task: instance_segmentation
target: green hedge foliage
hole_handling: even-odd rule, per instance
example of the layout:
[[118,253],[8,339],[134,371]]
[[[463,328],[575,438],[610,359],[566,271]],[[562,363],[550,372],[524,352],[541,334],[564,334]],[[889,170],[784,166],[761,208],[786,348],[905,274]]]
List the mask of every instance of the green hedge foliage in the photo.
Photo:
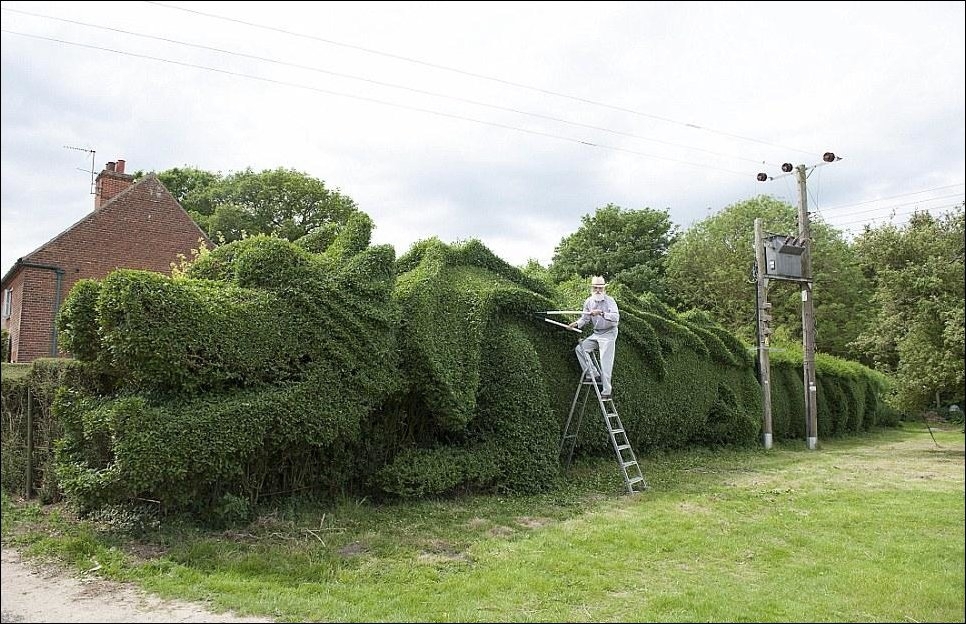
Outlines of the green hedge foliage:
[[[551,287],[500,259],[477,240],[449,246],[434,238],[417,243],[397,261],[391,247],[370,245],[372,222],[360,212],[344,225],[293,242],[262,236],[236,241],[205,254],[176,277],[120,270],[99,282],[83,282],[71,292],[59,322],[67,346],[94,373],[85,384],[65,384],[52,403],[64,430],[56,475],[71,500],[88,509],[141,497],[205,514],[280,493],[311,492],[417,497],[480,489],[528,493],[555,487],[560,478],[559,439],[578,384],[579,367],[572,351],[579,336],[542,321],[546,309],[578,309],[588,292],[584,279]],[[748,348],[702,313],[678,314],[648,293],[634,293],[616,284],[611,289],[622,311],[614,381],[621,417],[642,462],[649,451],[692,445],[755,444],[760,436],[761,396]],[[860,431],[890,421],[880,401],[885,381],[859,365],[819,357],[820,437]],[[804,437],[800,353],[772,357],[774,432],[779,437]],[[591,405],[576,447],[581,454],[613,454],[595,403]]]
[[2,380],[2,410],[0,410],[2,442],[0,442],[0,486],[5,492],[23,495],[26,490],[27,460],[26,446],[27,418],[27,405],[29,384],[26,375],[9,375],[5,373]]
[[[52,416],[52,405],[55,394],[65,387],[78,388],[90,393],[95,387],[108,385],[95,368],[86,363],[67,359],[39,358],[30,365],[5,365],[2,381],[2,420],[0,424],[0,456],[2,467],[0,471],[0,482],[4,491],[18,495],[27,495],[27,465],[32,464],[30,490],[44,502],[54,502],[60,499],[61,494],[55,468],[55,446],[64,434],[59,420]],[[27,453],[28,417],[28,399],[30,404],[33,440],[33,457]]]
[[[900,414],[885,402],[889,389],[889,382],[886,376],[854,362],[819,353],[815,358],[815,369],[819,438],[863,432],[877,426],[897,426]],[[805,438],[804,378],[802,365],[803,357],[801,348],[786,346],[770,352],[770,364],[772,387],[773,432],[776,438]]]
[[75,283],[71,290],[70,295],[63,303],[57,321],[61,346],[80,360],[95,361],[101,354],[100,333],[100,324],[97,312],[97,305],[101,290],[101,282],[93,279],[81,279]]
[[389,395],[397,381],[396,316],[391,299],[396,258],[390,246],[375,246],[347,256],[363,237],[348,226],[337,255],[313,254],[283,240],[262,236],[231,243],[206,254],[179,279],[140,271],[116,271],[100,283],[99,289],[81,288],[76,294],[86,302],[65,304],[61,327],[79,328],[96,318],[96,332],[73,330],[75,336],[97,336],[95,346],[79,350],[118,384],[109,392],[88,393],[69,389],[57,398],[55,408],[66,428],[60,475],[64,490],[84,508],[139,496],[160,500],[177,508],[214,508],[224,496],[245,496],[250,502],[270,492],[343,487],[354,473],[352,446],[358,444],[362,423]]

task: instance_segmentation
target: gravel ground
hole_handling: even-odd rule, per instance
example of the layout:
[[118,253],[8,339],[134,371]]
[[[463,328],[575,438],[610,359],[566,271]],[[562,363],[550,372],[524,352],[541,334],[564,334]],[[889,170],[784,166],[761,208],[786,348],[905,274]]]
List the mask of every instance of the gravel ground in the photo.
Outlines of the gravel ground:
[[2,595],[0,599],[0,622],[82,622],[86,623],[183,622],[271,622],[272,620],[236,616],[230,613],[215,613],[206,609],[206,605],[161,599],[138,589],[132,585],[103,580],[95,575],[79,576],[53,565],[40,565],[23,561],[16,550],[2,548]]

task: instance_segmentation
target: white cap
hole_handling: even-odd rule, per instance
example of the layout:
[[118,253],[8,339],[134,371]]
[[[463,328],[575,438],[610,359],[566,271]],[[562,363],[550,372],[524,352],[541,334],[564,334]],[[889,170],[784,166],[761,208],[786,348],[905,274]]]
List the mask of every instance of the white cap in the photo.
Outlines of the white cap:
[[606,287],[606,282],[602,276],[594,276],[591,281],[591,287],[597,286],[601,286]]

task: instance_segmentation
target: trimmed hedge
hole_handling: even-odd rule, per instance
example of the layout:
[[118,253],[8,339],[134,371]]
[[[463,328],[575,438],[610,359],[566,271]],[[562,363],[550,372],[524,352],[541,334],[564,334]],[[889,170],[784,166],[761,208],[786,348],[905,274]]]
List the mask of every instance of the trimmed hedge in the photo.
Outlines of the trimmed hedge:
[[[62,497],[55,469],[55,446],[63,434],[63,428],[59,420],[52,413],[53,397],[65,387],[79,388],[90,393],[96,387],[109,385],[105,379],[101,378],[95,368],[86,363],[65,359],[39,358],[29,365],[5,364],[2,379],[2,416],[0,420],[0,467],[0,486],[6,492],[18,495],[27,495],[27,465],[32,464],[32,481],[29,489],[38,495],[43,502],[55,502]],[[27,423],[28,399],[31,403],[33,431],[33,457],[27,457]]]
[[[544,310],[579,308],[588,291],[582,279],[551,288],[503,261],[476,240],[452,246],[435,239],[423,240],[396,261],[391,247],[369,245],[372,222],[360,213],[343,225],[293,243],[263,236],[237,241],[203,255],[176,278],[138,271],[117,271],[100,282],[84,281],[71,291],[59,321],[64,343],[84,363],[85,383],[64,383],[52,404],[63,430],[57,473],[62,490],[80,507],[89,509],[139,498],[159,499],[168,508],[208,514],[243,510],[264,496],[306,492],[418,497],[475,489],[534,493],[559,483],[559,440],[581,372],[572,351],[579,337],[542,321]],[[760,433],[761,400],[752,357],[742,343],[701,312],[678,314],[648,293],[633,293],[615,283],[611,290],[622,310],[614,382],[623,422],[642,462],[650,451],[692,445],[756,444]],[[821,437],[839,435],[893,422],[881,402],[885,379],[856,364],[817,357]],[[774,433],[779,438],[804,436],[800,353],[775,354],[772,359]],[[596,407],[585,416],[577,453],[613,454]]]
[[[107,374],[117,379],[117,390],[105,393],[63,392],[54,406],[66,430],[59,472],[65,492],[88,509],[137,496],[155,499],[177,508],[211,509],[227,495],[252,500],[271,492],[343,487],[355,473],[352,449],[358,443],[363,421],[388,397],[397,380],[396,315],[391,301],[395,256],[390,246],[369,247],[354,255],[346,255],[360,239],[359,231],[347,227],[337,255],[312,254],[282,239],[255,237],[214,249],[178,279],[139,271],[115,271],[96,288],[77,291],[78,298],[96,296],[95,302],[66,306],[60,325],[72,334],[71,348],[85,337],[96,336],[97,343],[79,349]],[[92,315],[98,324],[96,332],[83,329]]]

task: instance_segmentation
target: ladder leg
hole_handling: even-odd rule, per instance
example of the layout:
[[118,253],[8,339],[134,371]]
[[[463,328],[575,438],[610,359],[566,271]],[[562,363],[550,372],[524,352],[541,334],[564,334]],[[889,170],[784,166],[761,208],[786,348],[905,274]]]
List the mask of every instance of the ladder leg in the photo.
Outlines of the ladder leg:
[[[586,410],[586,404],[589,393],[585,395],[578,414],[576,408],[581,393],[583,389],[583,376],[580,377],[574,397],[561,440],[559,453],[562,457],[566,451],[566,457],[564,461],[564,469],[569,468],[575,448],[581,425],[583,416]],[[565,448],[569,439],[569,449]],[[574,418],[576,413],[576,421]]]
[[[586,352],[592,368],[600,377],[587,379],[586,371],[582,371],[565,425],[560,447],[561,458],[566,451],[566,457],[563,461],[565,469],[570,467],[587,402],[591,394],[589,388],[583,398],[579,414],[576,410],[581,393],[587,385],[592,385],[604,422],[607,432],[620,467],[624,483],[628,493],[634,494],[648,487],[612,398],[604,398],[602,391],[602,370],[598,352]],[[567,446],[569,440],[569,450]]]

